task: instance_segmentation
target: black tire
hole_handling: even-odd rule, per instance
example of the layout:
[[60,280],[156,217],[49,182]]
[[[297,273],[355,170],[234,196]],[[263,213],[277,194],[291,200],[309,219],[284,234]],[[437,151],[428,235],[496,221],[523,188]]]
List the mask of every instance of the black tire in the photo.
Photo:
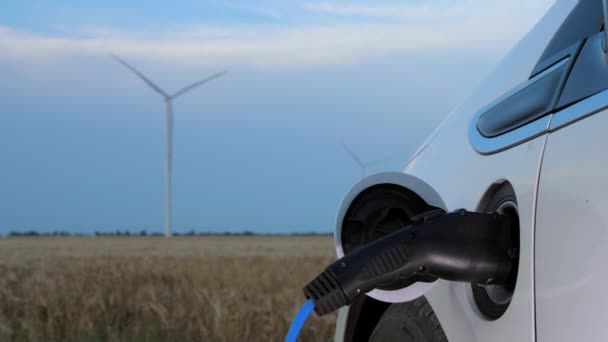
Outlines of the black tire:
[[385,311],[375,328],[369,340],[371,342],[447,342],[447,338],[438,320],[428,302],[423,296],[413,301],[405,303],[393,304]]

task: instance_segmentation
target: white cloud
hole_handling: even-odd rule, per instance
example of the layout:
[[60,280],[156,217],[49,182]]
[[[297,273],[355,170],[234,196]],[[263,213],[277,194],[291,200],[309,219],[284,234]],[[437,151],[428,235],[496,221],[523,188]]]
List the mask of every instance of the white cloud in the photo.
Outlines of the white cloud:
[[469,49],[473,53],[487,51],[494,56],[497,48],[502,53],[532,27],[546,9],[547,1],[537,1],[522,7],[526,2],[518,1],[500,5],[495,2],[472,0],[456,6],[434,1],[421,5],[375,6],[351,5],[338,5],[334,3],[314,3],[305,6],[310,10],[326,12],[335,15],[360,15],[414,19],[401,22],[382,23],[364,20],[291,27],[267,26],[189,26],[151,32],[138,32],[105,28],[72,29],[79,35],[54,36],[28,32],[0,26],[0,54],[18,60],[42,61],[69,56],[106,54],[113,51],[127,57],[157,60],[177,60],[181,63],[205,63],[301,66],[343,64],[392,53],[431,53],[435,49]]
[[226,3],[225,5],[231,8],[247,12],[264,17],[272,19],[282,19],[284,18],[280,9],[266,6],[261,6],[258,4],[253,4],[248,2],[246,3]]
[[516,14],[523,17],[532,17],[537,18],[548,9],[555,0],[514,0],[510,1],[480,0],[450,1],[440,0],[430,0],[416,3],[397,3],[389,4],[375,3],[371,5],[363,3],[314,2],[302,4],[302,7],[310,11],[345,17],[351,16],[390,19],[403,19],[421,22],[433,22],[441,26],[443,20],[449,19],[456,20],[467,20],[487,16],[492,16],[500,20],[509,20],[516,19],[511,15]]
[[465,10],[461,7],[455,6],[455,4],[447,5],[442,11],[437,11],[437,7],[427,3],[390,5],[367,5],[347,4],[347,5],[328,2],[315,2],[303,4],[303,8],[315,12],[319,12],[332,15],[345,16],[358,16],[403,19],[426,20],[436,20],[442,18],[458,15],[462,15]]

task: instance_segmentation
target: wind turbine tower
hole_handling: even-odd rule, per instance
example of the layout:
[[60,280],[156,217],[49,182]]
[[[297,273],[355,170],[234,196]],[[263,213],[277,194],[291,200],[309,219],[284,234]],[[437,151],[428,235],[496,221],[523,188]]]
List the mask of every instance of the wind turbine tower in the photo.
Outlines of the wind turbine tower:
[[172,232],[171,227],[171,182],[172,160],[173,119],[172,103],[174,99],[210,81],[220,77],[227,73],[227,71],[223,71],[212,75],[196,82],[183,88],[172,95],[169,94],[163,90],[140,72],[118,56],[111,54],[110,56],[132,72],[147,84],[151,88],[162,96],[165,102],[166,113],[165,117],[166,121],[166,135],[165,162],[166,174],[165,190],[166,194],[165,201],[165,236],[170,237]]
[[374,160],[367,162],[365,162],[357,156],[349,146],[344,143],[342,143],[343,146],[345,150],[357,165],[359,166],[360,170],[360,175],[361,179],[365,178],[367,169],[368,167],[373,166],[380,164],[386,163],[386,162],[390,161],[390,158],[386,158]]

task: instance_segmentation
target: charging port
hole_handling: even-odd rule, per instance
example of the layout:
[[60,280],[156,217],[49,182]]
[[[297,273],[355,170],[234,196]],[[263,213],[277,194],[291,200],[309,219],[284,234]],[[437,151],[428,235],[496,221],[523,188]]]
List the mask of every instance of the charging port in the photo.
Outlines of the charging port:
[[480,207],[478,211],[485,212],[496,212],[500,214],[504,217],[511,232],[514,247],[510,252],[515,260],[513,270],[510,279],[504,284],[471,284],[474,301],[479,310],[484,317],[490,320],[495,320],[501,317],[506,311],[512,299],[516,284],[517,278],[517,271],[519,255],[519,220],[516,197],[512,186],[508,183],[503,183],[497,188],[490,191],[486,199]]

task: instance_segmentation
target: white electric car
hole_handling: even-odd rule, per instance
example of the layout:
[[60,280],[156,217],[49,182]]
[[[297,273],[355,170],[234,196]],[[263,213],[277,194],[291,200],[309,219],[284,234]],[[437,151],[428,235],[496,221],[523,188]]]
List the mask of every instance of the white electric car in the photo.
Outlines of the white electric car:
[[336,341],[430,341],[471,342],[476,341],[533,342],[608,341],[608,155],[603,149],[608,146],[608,51],[604,30],[604,4],[602,0],[558,0],[545,16],[511,51],[470,97],[450,114],[411,158],[403,172],[377,174],[360,181],[347,195],[338,212],[335,236],[337,253],[340,257],[354,248],[403,226],[428,205],[450,211],[460,208],[478,212],[497,211],[511,218],[512,228],[519,236],[519,257],[516,280],[509,286],[460,283],[440,280],[403,287],[398,283],[375,289],[339,312]]

